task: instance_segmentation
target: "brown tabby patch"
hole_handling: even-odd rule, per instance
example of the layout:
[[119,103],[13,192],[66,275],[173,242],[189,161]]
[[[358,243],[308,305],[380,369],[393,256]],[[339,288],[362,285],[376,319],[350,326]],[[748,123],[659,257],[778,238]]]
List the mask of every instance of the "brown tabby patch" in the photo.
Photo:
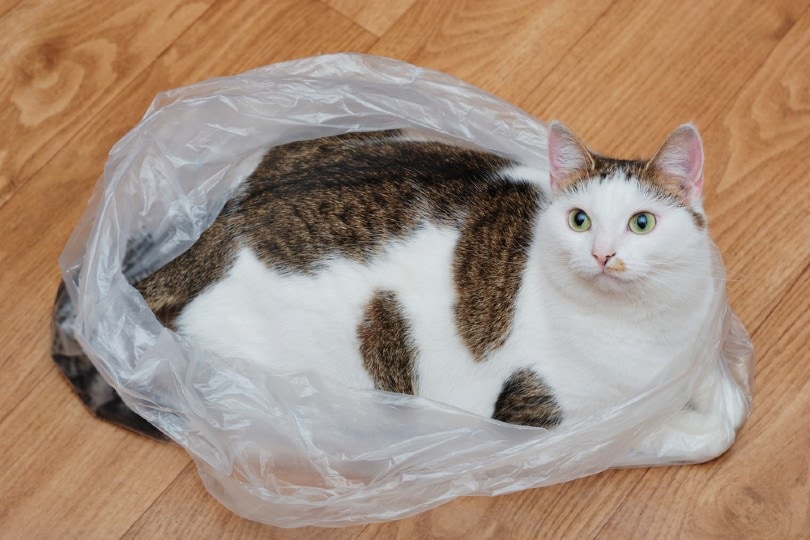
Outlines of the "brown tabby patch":
[[416,376],[414,363],[417,352],[406,320],[402,312],[401,305],[392,291],[376,291],[365,310],[364,317],[357,330],[360,341],[360,350],[364,366],[374,382],[375,389],[413,395],[416,386],[415,382]]
[[227,224],[217,219],[189,249],[149,276],[135,283],[134,287],[139,290],[149,306],[167,326],[171,324],[175,314],[206,287],[222,278],[233,261],[236,244]]
[[563,418],[561,409],[557,403],[550,388],[546,386],[536,373],[528,369],[523,369],[515,372],[504,384],[501,392],[496,402],[492,418],[508,423],[539,427],[550,428],[560,424]]
[[465,344],[477,361],[485,360],[487,354],[501,346],[508,337],[514,316],[516,295],[521,282],[533,233],[533,228],[541,200],[538,191],[530,185],[493,184],[487,193],[482,195],[480,203],[472,208],[467,222],[463,228],[455,251],[454,270],[457,298],[454,315],[457,329]]

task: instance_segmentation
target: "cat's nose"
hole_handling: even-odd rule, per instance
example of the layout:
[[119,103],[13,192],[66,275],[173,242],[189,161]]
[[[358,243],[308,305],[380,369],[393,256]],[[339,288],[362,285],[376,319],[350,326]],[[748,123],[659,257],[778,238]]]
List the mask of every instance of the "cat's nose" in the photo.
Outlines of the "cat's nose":
[[607,263],[616,253],[607,254],[595,253],[596,252],[592,253],[593,257],[599,262],[602,267],[604,267]]

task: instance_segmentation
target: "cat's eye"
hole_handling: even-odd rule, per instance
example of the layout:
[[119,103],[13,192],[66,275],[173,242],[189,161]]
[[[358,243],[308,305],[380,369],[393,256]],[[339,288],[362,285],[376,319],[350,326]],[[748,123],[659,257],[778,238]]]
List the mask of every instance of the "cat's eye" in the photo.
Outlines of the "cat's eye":
[[629,229],[636,234],[645,234],[650,232],[656,225],[656,218],[651,212],[640,212],[632,217],[629,222]]
[[568,218],[568,222],[571,229],[578,232],[584,232],[591,228],[591,221],[588,215],[582,209],[574,209],[570,211]]

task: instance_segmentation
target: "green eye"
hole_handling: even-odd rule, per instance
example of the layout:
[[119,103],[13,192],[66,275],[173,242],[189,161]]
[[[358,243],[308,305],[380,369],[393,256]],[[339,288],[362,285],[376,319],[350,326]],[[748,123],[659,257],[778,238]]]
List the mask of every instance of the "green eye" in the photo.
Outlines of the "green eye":
[[568,218],[568,222],[571,229],[577,232],[584,232],[591,228],[591,221],[587,214],[580,209],[574,209],[570,211]]
[[654,215],[649,212],[640,212],[632,217],[629,223],[629,229],[634,233],[639,235],[648,233],[656,226],[656,220]]

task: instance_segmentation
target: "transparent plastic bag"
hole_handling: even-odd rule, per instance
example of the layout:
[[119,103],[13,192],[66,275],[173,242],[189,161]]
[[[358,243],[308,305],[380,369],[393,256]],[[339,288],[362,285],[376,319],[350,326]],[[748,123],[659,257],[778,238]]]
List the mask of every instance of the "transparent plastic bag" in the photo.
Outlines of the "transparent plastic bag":
[[[547,169],[546,126],[515,107],[450,76],[389,59],[355,54],[338,54],[283,63],[162,93],[154,101],[141,122],[114,146],[84,218],[71,237],[59,263],[76,314],[71,330],[95,366],[129,406],[190,452],[208,490],[227,507],[245,517],[277,526],[339,526],[403,518],[463,495],[493,495],[566,481],[614,467],[706,461],[725,451],[749,410],[753,351],[747,333],[728,305],[722,274],[712,311],[695,343],[693,361],[688,369],[672,367],[642,394],[584,423],[547,430],[509,425],[420,398],[368,390],[347,389],[312,372],[255,372],[234,359],[224,365],[161,325],[127,279],[165,264],[193,243],[216,216],[231,193],[254,167],[267,147],[296,140],[353,131],[408,127],[431,131]],[[680,431],[669,422],[695,395],[712,406],[716,421],[705,432]],[[126,277],[122,265],[130,243],[150,237],[153,247],[127,263]]]

